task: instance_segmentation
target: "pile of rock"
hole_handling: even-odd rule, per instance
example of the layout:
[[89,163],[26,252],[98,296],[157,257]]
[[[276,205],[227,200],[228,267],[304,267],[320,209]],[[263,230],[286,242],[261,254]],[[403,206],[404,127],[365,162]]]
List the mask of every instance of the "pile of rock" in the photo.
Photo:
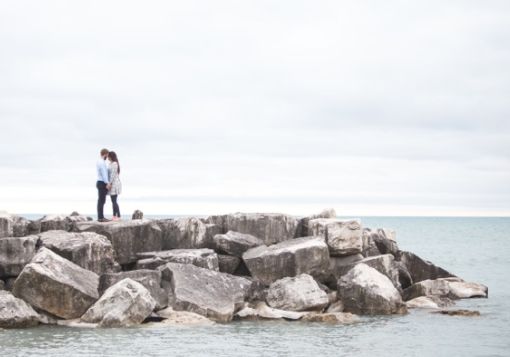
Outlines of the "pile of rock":
[[474,283],[468,283],[412,253],[399,250],[394,232],[387,229],[365,229],[359,220],[340,220],[333,210],[326,210],[317,215],[300,218],[282,214],[243,213],[197,218],[148,220],[139,212],[134,220],[99,223],[77,214],[69,216],[46,216],[34,222],[8,214],[0,214],[0,327],[25,327],[43,323],[112,327],[137,325],[151,320],[151,324],[199,323],[227,322],[235,319],[282,319],[329,323],[350,323],[359,321],[358,315],[403,314],[415,307],[440,309],[450,305],[456,299],[487,296],[487,287]]

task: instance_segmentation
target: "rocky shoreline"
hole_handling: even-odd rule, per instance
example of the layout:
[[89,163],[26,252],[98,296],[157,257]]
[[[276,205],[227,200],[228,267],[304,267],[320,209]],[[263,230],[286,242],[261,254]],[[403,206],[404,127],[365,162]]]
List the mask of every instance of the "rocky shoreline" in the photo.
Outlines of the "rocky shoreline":
[[100,223],[74,212],[70,215],[50,215],[34,221],[6,213],[0,213],[0,328],[18,328],[49,324],[92,327],[125,327],[138,325],[199,324],[225,323],[239,319],[281,319],[328,323],[354,323],[364,315],[406,314],[411,308],[427,308],[442,314],[455,315],[444,309],[454,305],[456,299],[488,297],[488,288],[482,284],[467,282],[415,254],[398,249],[395,231],[383,228],[365,228],[359,220],[337,220],[335,211],[330,209],[307,217],[296,217],[284,214],[242,213],[173,219],[147,220],[140,211],[135,212],[132,220]]

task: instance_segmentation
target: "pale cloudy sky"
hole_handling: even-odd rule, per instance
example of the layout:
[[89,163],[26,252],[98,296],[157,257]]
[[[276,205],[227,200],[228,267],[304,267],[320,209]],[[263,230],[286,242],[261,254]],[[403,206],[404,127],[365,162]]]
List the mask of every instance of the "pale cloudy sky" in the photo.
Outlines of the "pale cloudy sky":
[[18,213],[95,212],[95,161],[102,146],[118,151],[124,191],[119,200],[125,215],[140,207],[146,214],[203,214],[242,211],[280,211],[295,214],[309,214],[326,207],[335,207],[339,215],[510,215],[510,1],[498,1],[262,1],[125,1],[0,1],[0,209]]

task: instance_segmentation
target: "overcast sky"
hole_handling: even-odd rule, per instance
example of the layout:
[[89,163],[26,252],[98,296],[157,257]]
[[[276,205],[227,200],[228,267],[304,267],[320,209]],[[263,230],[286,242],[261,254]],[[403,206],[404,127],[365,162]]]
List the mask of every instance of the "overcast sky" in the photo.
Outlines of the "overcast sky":
[[242,211],[262,211],[307,214],[332,206],[342,215],[510,215],[510,1],[298,1],[221,1],[8,1],[0,0],[0,209],[18,213],[96,213],[95,164],[102,146],[118,152],[124,191],[119,199],[122,213],[130,215],[136,207],[148,214],[203,214]]

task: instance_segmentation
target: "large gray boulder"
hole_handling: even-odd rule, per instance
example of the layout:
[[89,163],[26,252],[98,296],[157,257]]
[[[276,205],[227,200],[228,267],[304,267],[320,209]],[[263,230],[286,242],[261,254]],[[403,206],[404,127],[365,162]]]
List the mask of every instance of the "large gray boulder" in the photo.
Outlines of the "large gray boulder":
[[481,284],[463,281],[462,279],[456,278],[441,278],[433,280],[424,280],[416,283],[404,290],[403,294],[404,300],[411,300],[420,296],[447,298],[452,299],[475,298],[486,298],[488,295],[488,288]]
[[396,314],[402,314],[407,312],[406,306],[403,302],[401,296],[388,277],[365,264],[357,264],[345,275],[340,278],[337,283],[338,292],[338,296],[344,305],[344,311],[363,315]]
[[268,305],[274,308],[294,311],[317,310],[321,310],[327,306],[329,302],[328,295],[319,286],[312,276],[305,274],[301,274],[295,277],[287,277],[276,281],[271,284],[268,291],[266,299]]
[[40,226],[40,231],[43,232],[53,230],[58,230],[71,231],[76,223],[80,222],[84,222],[91,221],[92,218],[82,215],[77,214],[67,215],[60,214],[58,215],[47,215],[43,217],[39,220]]
[[178,249],[156,252],[149,252],[139,253],[138,257],[142,259],[137,262],[137,267],[154,269],[169,262],[185,264],[192,264],[200,267],[218,271],[219,267],[218,256],[212,249],[204,248],[200,249]]
[[215,321],[226,322],[231,320],[236,310],[236,307],[242,304],[250,288],[252,282],[247,279],[194,266],[190,264],[168,263],[160,268],[162,273],[162,279],[168,282],[169,304],[176,310],[181,310],[194,312],[209,318]]
[[31,327],[39,324],[39,315],[31,306],[24,301],[14,296],[9,292],[5,291],[0,291],[0,328],[16,328]]
[[214,236],[213,240],[215,245],[215,249],[221,252],[238,257],[242,257],[242,254],[251,248],[259,246],[265,244],[262,240],[252,235],[231,231],[229,231],[225,234],[218,234]]
[[309,221],[320,218],[336,218],[337,216],[336,211],[332,208],[327,208],[329,209],[325,209],[319,213],[304,217],[299,220],[298,227],[296,235],[296,239],[298,237],[305,237],[309,235]]
[[178,249],[189,249],[210,248],[214,248],[213,238],[215,235],[221,233],[221,227],[215,224],[205,222],[198,218],[192,217],[183,217],[185,218],[159,220],[158,224],[163,233],[163,244],[162,248],[165,250]]
[[325,275],[329,267],[329,253],[328,248],[322,237],[303,237],[285,241],[269,246],[261,246],[250,249],[243,254],[243,260],[254,278],[268,285],[277,280],[286,277],[290,277],[305,273],[317,277]]
[[71,319],[79,317],[98,299],[98,286],[99,278],[97,274],[82,268],[46,248],[42,247],[34,257],[30,263],[26,265],[14,283],[13,294],[35,307],[65,319]]
[[150,293],[156,302],[156,309],[164,309],[168,304],[168,295],[161,286],[161,272],[157,270],[148,270],[145,269],[141,270],[137,270],[114,273],[108,273],[100,276],[99,285],[99,294],[102,295],[106,290],[120,281],[128,278],[142,284]]
[[106,223],[92,222],[83,222],[75,223],[74,228],[76,232],[93,232],[105,236],[112,244],[115,254],[116,261],[120,264],[126,264],[135,263],[138,259],[137,254],[142,252],[159,251],[162,249],[162,232],[159,226],[155,222],[148,220],[129,220],[127,221],[114,221]]
[[335,256],[346,256],[361,253],[363,247],[361,222],[358,220],[346,220],[346,221],[334,218],[319,218],[308,221],[308,235],[313,236],[324,236],[329,249],[330,255]]
[[5,237],[12,237],[13,235],[13,222],[12,215],[2,211],[1,213],[0,211],[0,238]]
[[54,231],[48,231],[40,234],[39,237],[42,245],[83,268],[94,272],[100,274],[111,272],[115,270],[116,265],[113,248],[111,242],[104,236],[92,232],[74,233],[58,230]]
[[101,298],[95,304],[91,306],[81,318],[82,322],[93,323],[98,323],[100,327],[127,327],[137,325],[143,322],[151,313],[156,306],[156,302],[153,298],[148,290],[141,284],[131,279],[126,278],[107,289]]
[[457,277],[441,267],[437,266],[432,263],[421,258],[415,254],[410,252],[404,251],[399,251],[395,258],[400,261],[409,273],[413,283],[416,283],[421,281],[430,279],[432,280],[440,278]]
[[36,253],[38,240],[38,236],[32,235],[33,236],[21,237],[8,237],[0,238],[0,278],[4,278],[15,277],[19,275],[26,264],[30,262]]
[[297,235],[299,220],[293,216],[276,213],[235,213],[225,215],[213,216],[207,217],[207,222],[215,224],[223,228],[221,233],[232,231],[249,234],[263,240],[264,244],[268,245],[292,239]]
[[397,257],[399,250],[398,246],[396,242],[396,235],[395,231],[385,228],[369,229],[371,228],[364,228],[362,236],[363,244],[363,249],[362,254],[366,257],[374,256],[384,254],[391,254]]

